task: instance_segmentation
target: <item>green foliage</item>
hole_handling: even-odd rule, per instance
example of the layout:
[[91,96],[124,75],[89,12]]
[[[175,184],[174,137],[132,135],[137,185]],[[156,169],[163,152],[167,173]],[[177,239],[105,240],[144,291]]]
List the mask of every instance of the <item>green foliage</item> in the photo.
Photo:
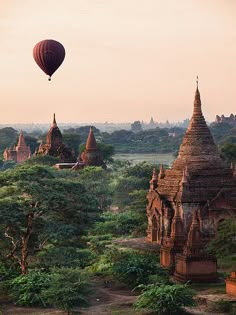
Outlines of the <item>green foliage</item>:
[[112,271],[115,277],[121,281],[126,283],[134,287],[140,284],[148,283],[149,276],[155,274],[160,276],[167,277],[167,273],[160,267],[159,262],[159,257],[153,254],[142,254],[132,251],[129,251],[120,253],[120,257],[113,262]]
[[178,315],[182,314],[182,306],[193,306],[194,302],[193,297],[195,293],[186,285],[168,285],[160,284],[162,285],[154,284],[150,284],[148,285],[142,285],[138,287],[142,289],[141,295],[138,298],[135,304],[135,307],[140,310],[154,311],[159,315]]
[[70,149],[74,149],[75,153],[76,158],[77,157],[79,153],[80,138],[79,134],[74,133],[70,133],[66,132],[67,133],[63,133],[63,143]]
[[114,204],[121,208],[130,207],[135,208],[135,211],[141,210],[142,212],[145,207],[146,203],[146,194],[149,186],[149,182],[152,175],[153,169],[155,166],[144,162],[136,165],[127,167],[120,172],[114,179],[112,183],[111,188],[113,192],[113,200]]
[[32,271],[25,275],[21,275],[15,278],[9,282],[9,291],[14,303],[18,305],[25,306],[46,306],[46,303],[41,295],[41,291],[49,287],[51,281],[50,276],[46,273],[39,271]]
[[[54,246],[61,247],[71,246],[78,243],[79,239],[96,220],[98,215],[100,194],[98,197],[95,191],[89,192],[79,180],[78,176],[74,173],[70,176],[58,177],[58,171],[51,168],[39,165],[28,166],[24,163],[11,170],[0,173],[0,181],[1,185],[0,192],[0,236],[3,243],[1,254],[11,260],[15,260],[21,263],[22,259],[22,239],[27,240],[26,258],[35,256],[46,245],[53,244]],[[31,227],[28,226],[29,221],[29,217],[32,218]]]
[[142,162],[135,165],[125,169],[124,173],[124,177],[128,177],[132,176],[140,178],[150,179],[152,175],[153,169],[153,168],[157,166],[151,165],[145,162]]
[[93,251],[90,250],[85,248],[83,249],[78,248],[70,246],[63,247],[61,246],[56,247],[55,245],[52,245],[48,247],[50,248],[46,248],[38,254],[38,260],[39,258],[38,264],[42,267],[46,269],[53,267],[78,267],[83,268],[91,264],[92,264],[96,257],[96,256]]
[[0,166],[1,170],[5,171],[5,170],[14,168],[16,165],[15,161],[11,160],[7,161],[0,161]]
[[11,127],[6,127],[1,129],[0,130],[0,150],[5,150],[6,147],[13,147],[17,140],[18,134],[17,130],[16,130]]
[[235,133],[234,126],[231,125],[227,123],[223,123],[217,124],[218,123],[213,123],[210,127],[210,129],[216,142],[218,143],[222,143],[226,141],[224,140],[231,135],[235,135]]
[[115,149],[113,145],[104,143],[102,142],[97,142],[97,146],[101,153],[102,154],[103,160],[105,163],[109,162],[113,162],[113,158],[112,158],[115,152]]
[[57,308],[61,308],[68,311],[75,305],[84,305],[87,303],[86,298],[89,292],[89,283],[87,277],[82,273],[80,269],[61,268],[59,269],[55,268],[49,273],[44,272],[37,270],[31,271],[26,275],[21,275],[9,281],[8,286],[10,294],[15,304],[23,306],[52,306]]
[[52,166],[58,163],[59,163],[59,158],[47,155],[36,155],[38,156],[33,156],[29,159],[24,162],[24,165],[30,166],[33,165],[37,165]]
[[221,148],[221,154],[222,158],[226,160],[230,165],[231,162],[235,163],[236,161],[236,143],[224,143],[224,144]]
[[[90,129],[91,126],[81,126],[83,127],[72,128],[64,129],[63,132],[63,139],[66,134],[75,135],[79,138],[82,143],[85,143],[87,139]],[[92,126],[94,134],[95,134],[96,139],[100,139],[101,135],[99,129],[95,128],[97,127]]]
[[218,231],[215,238],[211,240],[208,244],[208,251],[218,257],[222,257],[236,253],[236,245],[235,241],[236,237],[236,220],[228,219],[218,224]]
[[100,235],[90,235],[86,237],[87,242],[87,246],[88,244],[90,250],[97,255],[101,255],[104,252],[107,245],[111,244],[112,236],[112,234],[104,234]]
[[50,277],[50,285],[46,288],[43,289],[41,293],[44,300],[48,305],[68,311],[70,311],[73,306],[83,306],[87,304],[87,300],[86,298],[90,291],[89,288],[89,283],[87,277],[78,269],[63,268],[59,269],[55,269],[51,272]]
[[108,171],[100,167],[86,167],[80,171],[79,178],[79,180],[90,193],[93,199],[97,203],[100,210],[105,210],[110,206],[112,201],[111,197],[111,191],[109,186],[110,184],[110,175]]
[[[111,134],[107,133],[102,133],[101,135],[104,142],[110,144],[114,145],[116,152],[124,153],[148,153],[152,152],[162,153],[173,152],[178,149],[182,139],[184,133],[184,129],[178,128],[173,131],[170,129],[156,127],[158,128],[147,130],[141,131],[137,133],[131,132],[133,131],[121,130],[115,131]],[[175,137],[170,137],[168,132],[173,132],[177,133]]]
[[146,216],[144,210],[143,213],[132,210],[128,210],[126,211],[118,212],[114,212],[108,211],[102,214],[100,218],[101,222],[98,222],[95,224],[94,233],[101,235],[104,234],[111,234],[114,236],[120,236],[136,234],[144,234],[145,231],[142,231],[140,227],[143,227],[143,222],[146,221]]
[[24,137],[26,144],[26,145],[30,147],[31,153],[34,153],[36,149],[37,149],[39,145],[38,140],[37,138],[29,134],[25,133],[24,132]]
[[9,281],[20,275],[20,269],[18,265],[14,264],[7,264],[6,260],[2,262],[0,262],[0,291],[7,294],[9,289]]

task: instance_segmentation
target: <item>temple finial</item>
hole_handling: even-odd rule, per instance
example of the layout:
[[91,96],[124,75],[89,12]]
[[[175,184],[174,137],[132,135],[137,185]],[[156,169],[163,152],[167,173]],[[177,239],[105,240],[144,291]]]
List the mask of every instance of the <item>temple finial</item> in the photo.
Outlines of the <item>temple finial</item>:
[[199,79],[198,81],[198,76],[197,74],[196,79],[197,88],[198,90],[198,85]]
[[55,127],[57,127],[56,119],[55,114],[54,112],[53,117],[53,122],[52,126]]

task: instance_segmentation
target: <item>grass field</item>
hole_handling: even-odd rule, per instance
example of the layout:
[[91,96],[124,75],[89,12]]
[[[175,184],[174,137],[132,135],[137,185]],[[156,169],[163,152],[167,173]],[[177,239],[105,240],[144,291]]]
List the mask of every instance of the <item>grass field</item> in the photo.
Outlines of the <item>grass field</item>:
[[145,161],[152,164],[161,164],[161,163],[165,165],[171,166],[171,165],[174,160],[174,156],[171,154],[159,154],[155,153],[151,154],[137,153],[132,154],[130,153],[123,153],[125,154],[119,153],[121,154],[116,154],[114,155],[114,159],[121,160],[127,160],[131,162],[132,164],[136,164]]

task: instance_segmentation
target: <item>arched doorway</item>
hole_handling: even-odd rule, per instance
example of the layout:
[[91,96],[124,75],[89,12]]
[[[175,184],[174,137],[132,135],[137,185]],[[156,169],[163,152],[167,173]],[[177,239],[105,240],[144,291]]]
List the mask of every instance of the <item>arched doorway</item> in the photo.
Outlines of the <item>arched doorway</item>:
[[154,215],[152,218],[152,231],[151,236],[152,242],[156,242],[158,238],[158,224],[156,216]]

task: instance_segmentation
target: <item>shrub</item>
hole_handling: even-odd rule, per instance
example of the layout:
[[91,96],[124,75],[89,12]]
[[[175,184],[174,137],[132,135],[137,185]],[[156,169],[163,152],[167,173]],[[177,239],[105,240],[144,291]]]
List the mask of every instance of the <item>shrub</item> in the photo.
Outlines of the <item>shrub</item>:
[[91,249],[93,253],[97,255],[103,254],[105,250],[107,245],[111,244],[112,236],[111,234],[106,234],[102,235],[91,235],[88,237],[87,238],[87,246],[88,244],[90,251]]
[[183,312],[182,309],[183,306],[193,306],[194,304],[193,295],[194,297],[194,291],[188,288],[187,285],[164,285],[150,284],[148,285],[143,285],[139,286],[142,290],[141,294],[138,298],[135,304],[136,309],[141,310],[153,311],[160,315],[179,315]]
[[42,297],[41,292],[44,289],[48,288],[50,284],[50,276],[46,273],[39,271],[32,271],[25,275],[21,275],[9,281],[9,285],[10,295],[12,298],[14,303],[18,305],[25,306],[45,306],[46,304]]
[[116,212],[107,212],[102,215],[101,218],[102,221],[97,223],[95,227],[95,231],[93,231],[97,234],[111,234],[114,236],[120,236],[132,234],[135,230],[141,226],[141,228],[145,219],[145,214],[137,212],[133,210],[126,210],[128,211]]
[[94,260],[96,256],[91,250],[87,249],[80,249],[73,247],[51,247],[44,251],[39,253],[40,263],[41,268],[42,266],[46,268],[55,267],[78,267],[83,268],[91,264],[93,260]]
[[89,285],[88,280],[83,273],[82,274],[80,269],[61,268],[59,269],[54,269],[50,275],[50,285],[42,291],[42,295],[47,304],[51,306],[65,310],[69,312],[73,306],[82,306],[87,304],[86,296],[89,294]]
[[132,286],[136,286],[140,284],[147,284],[151,275],[155,275],[167,279],[168,275],[167,271],[163,270],[160,266],[158,262],[159,261],[158,256],[151,254],[141,254],[137,252],[133,251],[120,252],[120,257],[116,257],[116,261],[113,262],[112,268],[112,272],[117,279],[126,283]]
[[3,293],[7,293],[9,290],[9,281],[14,278],[20,275],[20,269],[18,263],[16,266],[15,264],[11,265],[5,264],[7,263],[0,262],[0,291]]

